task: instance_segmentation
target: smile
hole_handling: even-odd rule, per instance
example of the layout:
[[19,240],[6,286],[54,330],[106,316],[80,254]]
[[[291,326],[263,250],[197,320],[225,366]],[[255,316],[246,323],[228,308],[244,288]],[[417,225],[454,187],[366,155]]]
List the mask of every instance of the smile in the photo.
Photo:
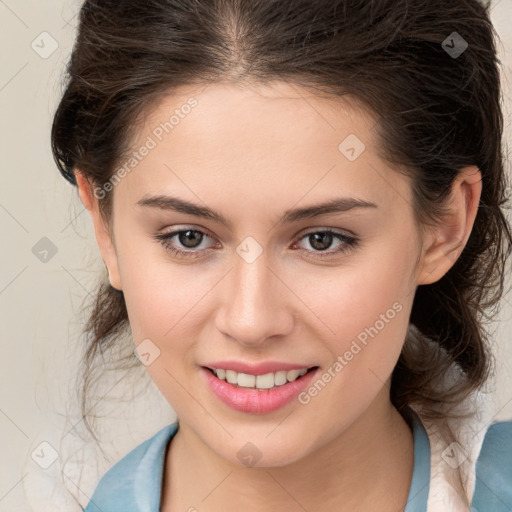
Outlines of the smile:
[[291,403],[304,389],[308,387],[314,378],[320,367],[316,366],[311,368],[306,368],[286,370],[280,370],[259,375],[250,374],[219,368],[213,369],[201,366],[200,370],[206,381],[206,385],[216,397],[231,408],[245,413],[260,414],[269,413]]
[[285,371],[285,370],[269,373],[262,375],[254,375],[231,370],[219,369],[211,370],[219,379],[240,387],[258,389],[263,390],[270,389],[284,385],[288,382],[293,382],[307,373],[308,368],[304,368]]

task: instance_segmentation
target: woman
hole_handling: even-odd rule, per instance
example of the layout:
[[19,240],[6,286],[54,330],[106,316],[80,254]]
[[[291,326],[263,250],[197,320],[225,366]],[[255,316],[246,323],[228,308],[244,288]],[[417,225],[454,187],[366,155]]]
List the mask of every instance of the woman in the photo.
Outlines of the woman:
[[512,504],[512,422],[475,421],[479,397],[493,364],[483,314],[500,300],[512,236],[502,210],[506,187],[501,142],[500,79],[489,9],[476,0],[286,1],[95,1],[84,2],[66,88],[55,117],[52,136],[54,155],[64,177],[76,186],[91,218],[109,278],[100,289],[86,331],[89,335],[85,355],[86,380],[99,355],[122,341],[119,333],[129,324],[137,357],[176,413],[179,421],[161,430],[113,466],[100,482],[85,511],[268,510],[384,510],[509,510]]

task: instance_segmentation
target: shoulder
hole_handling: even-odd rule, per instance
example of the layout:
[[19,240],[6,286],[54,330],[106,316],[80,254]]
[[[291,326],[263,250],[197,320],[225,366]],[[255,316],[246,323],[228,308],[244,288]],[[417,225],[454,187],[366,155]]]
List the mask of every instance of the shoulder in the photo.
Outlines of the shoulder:
[[512,420],[496,422],[490,425],[485,435],[475,468],[476,479],[472,505],[474,512],[486,512],[491,510],[495,512],[509,512],[512,508]]
[[111,467],[100,480],[84,512],[136,512],[140,510],[139,504],[144,501],[159,503],[161,488],[161,480],[163,472],[164,458],[167,444],[179,428],[176,422],[163,428],[150,438],[141,443]]

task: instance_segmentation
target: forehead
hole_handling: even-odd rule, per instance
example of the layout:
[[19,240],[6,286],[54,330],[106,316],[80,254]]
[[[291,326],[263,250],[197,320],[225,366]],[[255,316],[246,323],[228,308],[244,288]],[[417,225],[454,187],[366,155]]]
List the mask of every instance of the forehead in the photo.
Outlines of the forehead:
[[[176,139],[181,136],[193,135],[196,143],[207,149],[222,139],[238,142],[228,148],[230,153],[248,152],[252,149],[258,150],[261,158],[261,147],[280,152],[290,146],[300,153],[305,141],[305,151],[309,151],[312,147],[339,142],[350,133],[357,135],[369,145],[373,144],[373,129],[376,123],[374,116],[353,97],[336,98],[321,97],[296,85],[278,82],[267,85],[242,86],[230,83],[188,86],[182,86],[153,106],[144,121],[144,128],[137,132],[138,139],[146,133],[152,133],[157,137]],[[334,147],[337,157],[337,143]]]
[[320,97],[295,85],[278,82],[271,85],[244,87],[233,84],[183,86],[164,98],[152,108],[135,128],[131,151],[139,154],[136,163],[117,189],[124,189],[135,199],[150,194],[181,191],[191,199],[196,197],[222,200],[236,196],[266,199],[267,204],[295,203],[303,197],[305,202],[326,198],[326,194],[336,191],[375,202],[390,201],[409,192],[403,176],[391,169],[377,157],[375,134],[376,118],[351,98],[332,98]]

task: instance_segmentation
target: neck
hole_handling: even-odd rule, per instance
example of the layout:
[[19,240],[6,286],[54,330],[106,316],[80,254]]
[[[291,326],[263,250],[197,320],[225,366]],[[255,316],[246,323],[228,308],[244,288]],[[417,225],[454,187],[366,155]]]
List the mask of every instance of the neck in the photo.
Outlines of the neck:
[[248,512],[270,509],[288,512],[300,510],[330,512],[365,510],[395,511],[405,508],[412,476],[414,458],[412,433],[406,422],[389,401],[389,394],[386,400],[377,400],[347,429],[332,441],[313,453],[291,464],[278,467],[246,467],[234,464],[221,457],[207,446],[185,425],[181,425],[167,452],[162,493],[162,512],[173,512],[177,510],[218,510],[233,511],[242,509]]

